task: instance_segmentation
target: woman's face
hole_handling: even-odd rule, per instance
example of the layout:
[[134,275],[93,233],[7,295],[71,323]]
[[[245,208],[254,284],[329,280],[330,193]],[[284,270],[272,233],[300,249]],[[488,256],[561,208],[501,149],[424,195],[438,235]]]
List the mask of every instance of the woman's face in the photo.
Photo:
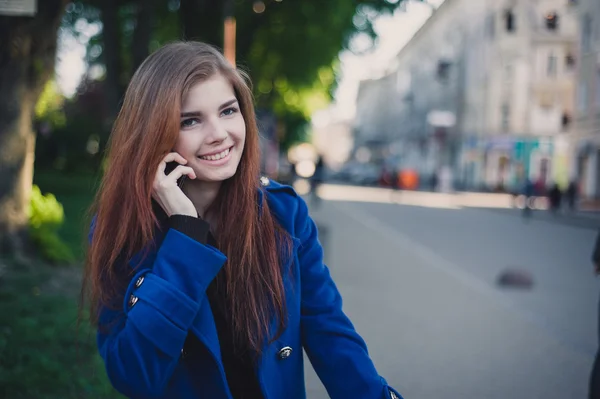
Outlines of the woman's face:
[[183,156],[188,162],[186,166],[192,167],[196,174],[198,180],[209,182],[223,181],[230,178],[235,174],[243,152],[246,132],[245,123],[233,88],[227,79],[220,74],[216,74],[212,77],[193,86],[183,101],[180,122],[180,132],[174,150]]

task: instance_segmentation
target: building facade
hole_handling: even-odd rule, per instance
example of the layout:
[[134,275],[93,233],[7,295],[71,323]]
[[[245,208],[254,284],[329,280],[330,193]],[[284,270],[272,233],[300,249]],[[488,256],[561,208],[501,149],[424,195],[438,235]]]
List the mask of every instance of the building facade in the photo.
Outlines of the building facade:
[[[569,0],[505,0],[501,1],[488,1],[483,44],[487,49],[484,80],[483,107],[473,112],[481,113],[484,119],[477,133],[473,135],[469,125],[464,126],[465,141],[463,163],[463,175],[468,186],[481,183],[488,188],[515,191],[519,190],[526,178],[544,185],[557,183],[564,187],[568,184],[569,176],[570,135],[573,125],[575,82],[576,78],[578,19],[576,2]],[[471,180],[468,172],[474,169],[481,171],[477,179]],[[481,89],[469,85],[467,91]]]
[[[425,175],[448,166],[453,171],[456,186],[467,189],[485,189],[518,190],[526,177],[549,184],[556,181],[565,186],[569,179],[571,149],[578,50],[579,15],[577,2],[569,0],[446,0],[400,52],[391,68],[396,77],[395,84],[393,123],[388,120],[386,124],[395,128],[393,139],[402,150],[403,167],[415,168]],[[385,101],[384,91],[370,96],[376,101]],[[379,121],[370,113],[372,119],[370,125],[377,126]]]
[[572,142],[572,165],[573,177],[577,179],[581,195],[588,198],[600,198],[600,192],[600,2],[596,0],[580,0],[580,24],[579,47],[580,59],[578,73],[576,93],[575,126]]
[[398,133],[397,123],[397,115],[401,92],[397,87],[396,74],[392,73],[376,79],[362,81],[358,87],[356,113],[352,129],[354,138],[354,153],[367,150],[371,154],[370,159],[378,161],[386,156],[389,143],[393,142]]

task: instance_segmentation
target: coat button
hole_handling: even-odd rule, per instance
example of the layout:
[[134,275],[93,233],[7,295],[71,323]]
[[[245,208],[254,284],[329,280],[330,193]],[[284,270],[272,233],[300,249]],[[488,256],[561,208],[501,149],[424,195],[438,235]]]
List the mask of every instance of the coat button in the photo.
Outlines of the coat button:
[[265,176],[261,176],[260,178],[260,182],[262,186],[266,186],[270,183],[269,179]]
[[287,359],[291,354],[293,350],[291,347],[285,347],[281,349],[280,349],[278,353],[278,357],[283,360],[283,359]]
[[133,295],[131,295],[129,301],[129,306],[132,307],[137,303],[138,299],[139,298]]
[[144,281],[144,276],[140,276],[137,280],[135,284],[135,288],[139,288],[142,284]]
[[391,391],[390,393],[391,395],[391,399],[400,399],[395,393]]

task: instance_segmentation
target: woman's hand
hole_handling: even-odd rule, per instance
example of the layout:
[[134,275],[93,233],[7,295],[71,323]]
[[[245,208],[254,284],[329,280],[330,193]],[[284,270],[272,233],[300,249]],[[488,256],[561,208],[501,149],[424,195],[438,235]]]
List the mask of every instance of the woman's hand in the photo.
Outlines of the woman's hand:
[[[185,175],[191,179],[196,179],[196,175],[192,168],[184,166],[188,162],[180,154],[173,152],[165,156],[157,168],[156,175],[153,183],[152,196],[160,205],[167,214],[169,216],[177,214],[198,217],[198,214],[193,203],[183,192],[177,184],[177,180]],[[181,164],[166,176],[165,171],[168,162],[176,162]]]

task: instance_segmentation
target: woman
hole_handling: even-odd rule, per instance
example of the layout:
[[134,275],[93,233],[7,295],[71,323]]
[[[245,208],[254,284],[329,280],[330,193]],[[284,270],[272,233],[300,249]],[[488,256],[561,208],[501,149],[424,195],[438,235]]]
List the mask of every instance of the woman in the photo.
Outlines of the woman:
[[84,286],[98,330],[98,346],[114,388],[131,398],[259,398],[272,399],[305,398],[302,347],[332,398],[393,398],[400,397],[377,372],[368,355],[366,345],[342,311],[341,298],[323,262],[323,253],[304,201],[290,188],[259,177],[259,143],[251,93],[240,72],[231,67],[219,52],[203,43],[182,42],[167,45],[148,57],[131,80],[113,130],[105,175],[93,208],[94,218]]

